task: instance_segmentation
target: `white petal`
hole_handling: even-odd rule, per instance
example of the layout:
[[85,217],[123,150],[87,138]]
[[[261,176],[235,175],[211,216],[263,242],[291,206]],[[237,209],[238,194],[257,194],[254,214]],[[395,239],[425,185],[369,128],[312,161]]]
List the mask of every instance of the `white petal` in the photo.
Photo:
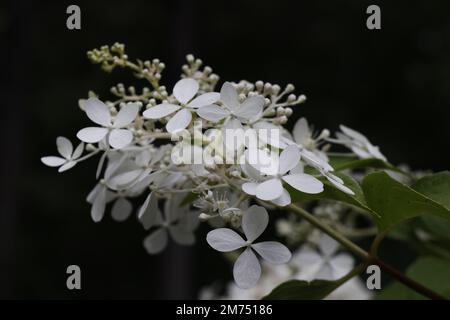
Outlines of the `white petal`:
[[143,245],[149,254],[157,254],[161,252],[167,245],[168,241],[168,237],[167,230],[163,228],[160,228],[152,233],[144,239]]
[[242,289],[248,289],[254,287],[258,281],[260,277],[261,273],[261,267],[259,262],[256,256],[250,248],[248,248],[239,256],[234,265],[233,271],[233,275],[237,286]]
[[375,158],[380,159],[384,161],[387,161],[386,157],[380,152],[379,147],[375,146],[371,145],[373,144],[368,143],[367,146],[367,148],[370,154]]
[[208,105],[213,104],[219,100],[220,98],[220,94],[216,92],[208,92],[197,97],[191,101],[188,105],[190,107],[195,108],[199,108]]
[[173,172],[163,177],[158,183],[156,181],[155,184],[157,184],[159,188],[169,188],[176,184],[183,177],[183,173],[181,172]]
[[116,149],[120,149],[127,146],[132,142],[133,138],[133,134],[130,130],[124,129],[113,129],[110,134],[108,139],[110,146]]
[[230,151],[235,151],[240,150],[243,148],[245,140],[244,129],[240,121],[232,117],[223,127],[223,134],[222,138],[225,148]]
[[192,119],[192,115],[190,111],[186,109],[181,109],[183,110],[178,111],[169,121],[166,126],[166,130],[170,133],[174,133],[181,130],[185,129],[190,123]]
[[[261,181],[262,180],[262,176],[260,172],[257,169],[250,165],[246,163],[245,163],[241,165],[242,170],[246,175],[252,179],[257,181]],[[248,151],[246,151],[246,158],[248,155]]]
[[261,173],[268,175],[274,175],[278,174],[279,168],[279,157],[277,152],[268,151],[251,147],[247,149],[246,156],[246,160],[248,163],[250,165]]
[[[257,130],[258,137],[262,143],[268,144],[278,149],[284,149],[288,145],[285,141],[290,141],[283,136],[283,128],[266,122],[262,121],[252,125],[253,129]],[[291,145],[296,143],[290,142]]]
[[173,90],[173,94],[178,101],[184,104],[187,104],[195,95],[198,91],[199,87],[199,85],[197,81],[191,78],[184,78],[186,79],[179,80],[175,85]]
[[270,263],[275,264],[283,264],[288,262],[291,258],[291,253],[287,247],[282,244],[278,242],[272,241],[267,241],[263,242],[257,243],[251,246],[263,259]]
[[227,82],[225,82],[222,87],[220,93],[220,97],[223,103],[231,110],[236,110],[240,105],[238,98],[237,92],[236,90],[231,83]]
[[217,122],[221,120],[230,115],[229,111],[216,105],[206,105],[208,106],[204,106],[197,110],[197,114],[204,119],[209,120],[207,121]]
[[298,279],[310,281],[314,279],[318,271],[322,268],[323,264],[323,260],[322,256],[318,254],[316,250],[306,246],[303,246],[301,250],[295,254],[291,262],[291,263],[300,270],[296,277]]
[[343,276],[353,268],[354,264],[354,260],[350,255],[343,253],[335,256],[330,260],[330,264],[334,272],[334,277],[339,278]]
[[353,195],[355,194],[351,189],[344,185],[343,180],[338,177],[332,174],[328,173],[326,176],[326,177],[335,187],[343,192],[348,194]]
[[54,156],[45,156],[47,157],[42,157],[41,160],[45,165],[52,167],[58,167],[64,164],[67,160],[63,158]]
[[130,201],[123,197],[119,197],[115,202],[111,210],[111,214],[113,219],[117,221],[123,221],[127,219],[130,215],[132,211],[132,205]]
[[58,170],[59,173],[60,171],[60,173],[68,170],[74,167],[77,163],[76,161],[68,161],[68,162],[61,166]]
[[135,103],[128,103],[123,107],[122,107],[115,118],[113,125],[116,128],[120,128],[124,127],[128,125],[134,121],[137,115],[139,110],[139,106]]
[[372,157],[370,153],[367,150],[357,146],[351,146],[351,150],[360,158],[363,159],[370,158]]
[[144,117],[150,119],[160,119],[167,116],[176,111],[182,108],[178,105],[163,103],[150,108],[144,111],[143,114]]
[[280,155],[279,166],[279,172],[280,174],[284,174],[288,172],[290,170],[297,166],[300,160],[300,152],[297,146],[291,145],[290,145],[283,150]]
[[106,187],[102,186],[98,191],[95,197],[95,199],[92,205],[91,210],[91,216],[94,222],[99,222],[103,217],[105,211],[106,201],[106,191],[107,191]]
[[253,182],[247,182],[242,185],[242,190],[246,193],[250,195],[256,195],[256,189],[258,185],[257,183]]
[[302,117],[296,123],[293,130],[293,135],[296,143],[300,144],[304,146],[308,141],[310,134],[308,123],[306,119]]
[[96,98],[92,97],[88,99],[87,99],[85,103],[85,111],[90,120],[91,120],[96,123],[103,126],[109,126],[111,123],[111,116],[110,112],[108,108],[103,102]]
[[301,153],[302,159],[307,163],[312,166],[316,168],[319,168],[319,170],[329,171],[333,171],[333,169],[326,161],[319,157],[317,155],[310,151],[302,148]]
[[90,192],[86,198],[86,201],[91,204],[93,204],[98,193],[103,186],[99,183],[100,184],[96,184],[95,186]]
[[160,226],[164,223],[161,211],[159,210],[157,197],[151,193],[147,198],[143,205],[139,210],[139,215],[138,213],[139,220],[145,229],[147,230],[153,227]]
[[67,159],[70,159],[72,155],[73,150],[73,146],[71,142],[67,138],[63,137],[58,137],[56,141],[57,147],[57,149],[61,156],[62,156]]
[[[104,152],[100,158],[97,166],[96,173],[96,179],[98,179],[102,171],[104,163],[105,163],[106,155],[107,157],[107,152]],[[107,179],[109,178],[105,176],[105,179]]]
[[[295,253],[292,263],[296,266],[300,268],[305,267],[311,267],[315,265],[319,266],[320,265],[321,265],[323,259],[321,255],[315,250],[306,245],[300,249],[300,250]],[[318,270],[318,266],[316,271],[315,272],[319,271]]]
[[239,108],[235,110],[235,115],[241,118],[243,118],[247,120],[252,120],[256,118],[260,115],[262,114],[263,107],[265,102],[264,98],[260,96],[252,96],[250,97],[249,97],[243,102]]
[[369,142],[365,136],[357,131],[347,127],[343,125],[341,125],[339,126],[342,132],[348,136],[356,140],[364,143],[368,143]]
[[152,153],[148,150],[143,150],[137,154],[135,158],[135,161],[138,166],[143,167],[148,166],[152,157]]
[[82,141],[75,149],[75,150],[72,155],[72,157],[71,155],[72,160],[76,160],[77,159],[81,156],[83,151],[84,151],[84,144]]
[[335,240],[326,234],[322,234],[322,235],[319,241],[319,248],[325,257],[326,256],[330,256],[334,254],[337,250],[339,246],[339,243]]
[[125,154],[121,155],[120,153],[116,152],[112,153],[113,152],[107,153],[108,157],[108,162],[107,166],[105,170],[104,177],[108,181],[112,176],[116,174],[123,164],[127,158],[127,154]]
[[242,237],[234,231],[230,229],[226,228],[220,228],[212,230],[208,233],[206,239],[209,245],[214,249],[221,252],[228,252],[233,251],[246,245],[246,243]]
[[301,162],[299,162],[297,166],[296,166],[292,169],[290,171],[291,174],[304,173],[304,164]]
[[128,186],[137,180],[141,174],[143,170],[141,169],[133,169],[133,170],[122,172],[110,178],[108,182],[108,186],[114,189],[122,189]]
[[283,176],[282,179],[290,185],[296,189],[300,191],[305,193],[314,194],[321,193],[323,190],[323,183],[316,178],[310,175],[306,174],[299,173],[297,174],[292,174]]
[[193,232],[185,229],[184,227],[178,224],[178,225],[169,227],[169,232],[172,238],[177,244],[184,245],[191,245],[195,243],[195,236]]
[[334,280],[338,279],[334,276],[334,274],[333,270],[329,263],[324,263],[318,271],[315,276],[316,279],[325,280]]
[[285,189],[283,187],[283,192],[281,196],[273,200],[270,201],[276,205],[281,206],[283,206],[281,207],[291,204],[291,198],[289,192]]
[[104,128],[96,127],[88,127],[78,131],[77,136],[80,140],[89,143],[94,143],[98,142],[104,138],[108,132],[108,129]]
[[266,228],[268,224],[269,217],[267,212],[265,208],[257,205],[254,205],[249,208],[243,213],[242,223],[242,227],[245,235],[247,239],[247,241],[252,242],[260,236]]
[[256,190],[256,195],[259,199],[264,200],[273,200],[282,195],[283,189],[281,181],[277,178],[274,178],[259,184]]

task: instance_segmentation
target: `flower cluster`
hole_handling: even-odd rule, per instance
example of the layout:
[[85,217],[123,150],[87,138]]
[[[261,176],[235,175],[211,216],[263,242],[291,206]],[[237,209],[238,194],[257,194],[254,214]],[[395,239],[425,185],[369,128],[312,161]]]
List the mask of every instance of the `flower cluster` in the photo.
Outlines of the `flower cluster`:
[[[149,254],[156,254],[163,250],[170,239],[181,245],[192,245],[195,241],[195,230],[200,222],[208,222],[212,228],[206,240],[211,247],[222,252],[242,250],[234,265],[234,277],[238,286],[248,289],[257,283],[261,272],[258,256],[267,262],[277,264],[287,263],[291,257],[289,249],[280,243],[273,241],[255,242],[270,222],[266,209],[291,205],[293,193],[320,194],[326,186],[351,196],[355,193],[334,171],[328,156],[329,142],[336,142],[349,147],[359,157],[373,156],[383,158],[379,150],[360,134],[344,126],[336,139],[331,139],[328,129],[315,132],[305,118],[298,119],[291,133],[284,126],[293,114],[293,108],[305,101],[305,95],[294,95],[294,85],[281,86],[260,81],[255,83],[226,81],[216,90],[219,77],[207,66],[201,69],[202,61],[190,55],[182,69],[181,78],[170,91],[160,84],[164,64],[158,60],[130,62],[121,44],[88,52],[89,58],[109,72],[116,67],[130,68],[138,78],[148,80],[150,87],[144,87],[139,95],[134,87],[126,89],[121,83],[110,89],[117,100],[110,101],[100,98],[92,92],[87,99],[80,100],[80,105],[87,118],[95,124],[79,130],[76,136],[81,142],[74,152],[71,141],[62,137],[57,138],[57,149],[62,157],[42,157],[42,163],[59,168],[60,172],[68,170],[80,162],[97,155],[99,159],[96,184],[86,199],[92,205],[91,216],[95,222],[102,221],[107,207],[111,203],[111,216],[118,221],[126,220],[134,211],[144,228],[150,232],[142,243]],[[331,254],[331,250],[321,247],[324,254]],[[134,204],[133,198],[142,199],[139,205]],[[314,259],[312,254],[302,253],[308,259]]]

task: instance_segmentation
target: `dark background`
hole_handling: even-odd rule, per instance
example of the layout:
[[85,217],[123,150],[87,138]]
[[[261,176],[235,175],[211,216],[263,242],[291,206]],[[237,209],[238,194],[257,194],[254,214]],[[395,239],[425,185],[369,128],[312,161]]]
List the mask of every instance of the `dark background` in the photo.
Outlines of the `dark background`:
[[[157,257],[148,256],[140,243],[146,234],[133,218],[122,224],[112,222],[108,215],[100,224],[92,223],[85,197],[94,184],[96,161],[88,161],[62,175],[40,163],[40,156],[55,154],[55,136],[64,135],[75,141],[76,131],[88,123],[76,102],[92,88],[103,97],[108,97],[110,87],[120,81],[126,84],[145,84],[120,71],[108,75],[86,60],[86,50],[119,41],[125,43],[130,58],[159,58],[166,63],[165,83],[172,88],[187,53],[200,57],[224,80],[263,80],[282,85],[292,82],[300,93],[307,94],[308,102],[297,109],[289,125],[302,115],[319,128],[327,127],[334,132],[341,122],[365,133],[394,164],[407,163],[414,169],[445,170],[450,162],[450,131],[447,126],[450,115],[450,1],[440,1],[249,1],[38,1],[2,1],[0,9],[1,60],[3,67],[0,75],[1,117],[0,270],[0,298],[195,298],[198,288],[215,280],[230,278],[231,268],[202,241],[206,230],[199,231],[199,245],[189,249],[173,246]],[[82,291],[74,292],[66,289],[66,266],[78,264],[82,271]],[[371,31],[366,28],[366,9],[369,4],[379,4],[382,12],[382,29]],[[66,7],[74,3],[81,7],[82,30],[66,29]]]

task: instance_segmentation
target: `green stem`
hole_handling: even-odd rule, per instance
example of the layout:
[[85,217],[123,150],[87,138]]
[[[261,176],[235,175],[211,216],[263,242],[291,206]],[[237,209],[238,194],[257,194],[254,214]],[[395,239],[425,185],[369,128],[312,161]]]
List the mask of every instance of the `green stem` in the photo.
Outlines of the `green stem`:
[[[318,219],[304,209],[293,204],[281,208],[290,210],[298,214],[313,225],[333,238],[349,250],[364,260],[366,264],[373,263],[379,266],[384,271],[403,284],[417,292],[433,300],[446,300],[441,295],[424,286],[410,278],[391,266],[380,260],[375,256],[373,256],[363,249]],[[380,236],[378,243],[383,238]],[[374,251],[378,246],[376,243]]]
[[323,223],[304,209],[293,204],[290,204],[284,208],[286,208],[298,214],[303,218],[339,242],[345,247],[357,255],[364,260],[369,259],[369,254],[364,250],[354,243],[329,226]]

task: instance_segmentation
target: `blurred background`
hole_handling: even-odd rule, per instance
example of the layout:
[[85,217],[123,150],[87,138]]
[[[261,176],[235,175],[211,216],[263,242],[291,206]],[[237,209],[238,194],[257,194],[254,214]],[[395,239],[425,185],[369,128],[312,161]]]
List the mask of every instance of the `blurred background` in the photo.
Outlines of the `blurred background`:
[[[289,126],[303,115],[318,128],[328,128],[334,132],[341,122],[366,134],[394,164],[408,163],[413,169],[445,170],[450,162],[450,18],[450,1],[284,1],[195,1],[181,0],[159,1],[44,1],[4,0],[0,5],[1,60],[3,65],[0,75],[1,115],[0,269],[0,298],[117,298],[196,298],[199,288],[218,279],[224,281],[231,278],[231,268],[219,254],[208,248],[204,240],[191,249],[172,245],[164,253],[154,257],[147,255],[142,245],[146,233],[133,218],[122,224],[113,222],[109,216],[98,224],[92,223],[85,197],[95,184],[94,175],[97,161],[88,161],[63,174],[41,164],[40,156],[55,154],[55,136],[62,135],[74,140],[77,130],[86,125],[87,119],[79,110],[77,102],[91,89],[107,99],[110,87],[118,83],[145,85],[119,69],[109,76],[86,60],[87,50],[118,41],[126,44],[129,57],[143,59],[160,58],[167,66],[163,81],[170,89],[177,79],[186,54],[191,53],[200,58],[225,80],[262,80],[283,85],[293,82],[298,92],[307,95],[309,101],[296,109]],[[66,287],[66,267],[72,264],[80,265],[82,272],[82,291],[69,291]],[[366,7],[377,3],[381,8],[382,29],[373,31],[366,29]],[[68,30],[66,9],[72,3],[81,7],[81,30]],[[203,240],[207,230],[201,229],[198,236]],[[400,265],[407,263],[393,258],[393,264]]]

